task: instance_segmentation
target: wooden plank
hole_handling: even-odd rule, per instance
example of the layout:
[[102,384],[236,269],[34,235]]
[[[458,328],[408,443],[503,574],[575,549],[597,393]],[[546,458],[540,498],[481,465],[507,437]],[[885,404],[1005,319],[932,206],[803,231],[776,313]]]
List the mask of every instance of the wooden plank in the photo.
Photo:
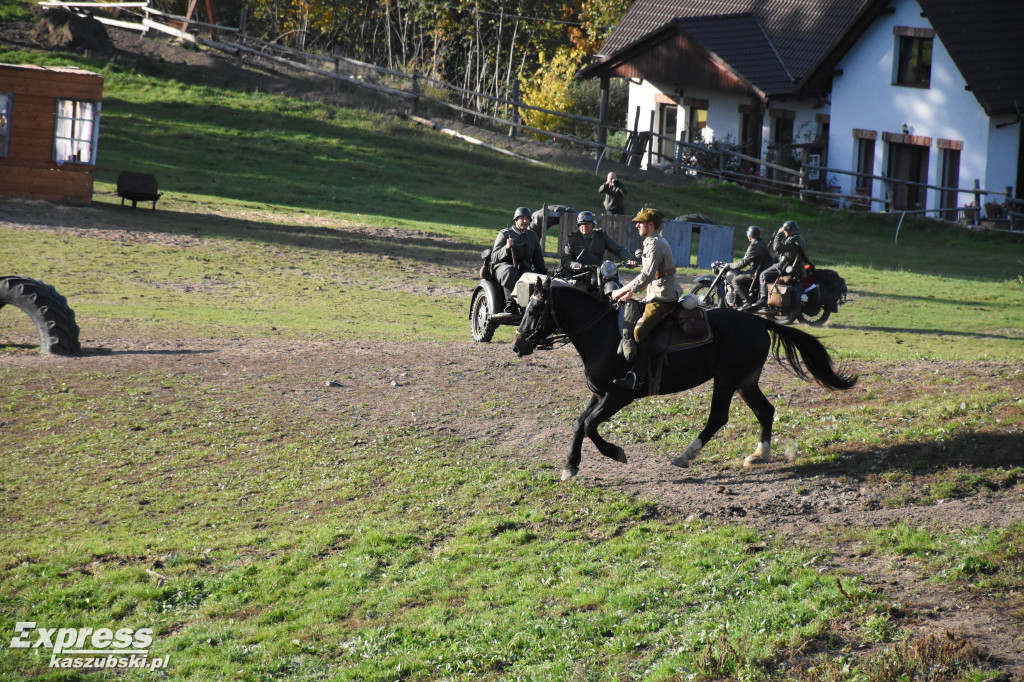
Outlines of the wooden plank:
[[76,205],[88,205],[91,201],[93,186],[93,178],[91,173],[77,172],[67,172],[59,170],[18,169],[0,168],[0,193],[9,196],[19,196],[36,199],[59,201]]
[[691,268],[692,235],[693,231],[691,223],[673,220],[664,220],[662,228],[662,236],[669,244],[672,250],[674,265],[678,268]]
[[131,7],[138,8],[144,8],[148,6],[148,2],[58,2],[50,0],[36,3],[41,6],[56,7],[62,7],[70,9],[81,7],[90,7],[123,8]]
[[54,72],[45,70],[0,72],[0,90],[9,91],[23,97],[58,97],[97,100],[102,97],[103,77],[85,72],[78,73]]
[[699,235],[697,261],[697,267],[703,270],[710,269],[712,263],[716,261],[733,261],[733,249],[734,231],[732,227],[716,225],[695,225],[699,229]]
[[99,16],[92,17],[104,24],[130,30],[136,30],[142,32],[146,32],[149,28],[139,22],[130,22]]
[[149,28],[169,34],[190,42],[197,42],[194,36],[190,34],[149,19],[145,17],[142,21],[143,25]]

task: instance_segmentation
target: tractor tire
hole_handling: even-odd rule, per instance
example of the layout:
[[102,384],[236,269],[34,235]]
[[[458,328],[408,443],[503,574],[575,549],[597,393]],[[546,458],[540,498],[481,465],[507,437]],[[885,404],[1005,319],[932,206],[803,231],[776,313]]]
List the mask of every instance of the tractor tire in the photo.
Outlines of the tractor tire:
[[58,293],[54,287],[32,278],[12,276],[13,277],[0,277],[0,306],[9,305],[20,309],[29,316],[37,328],[40,338],[40,350],[44,353],[59,355],[74,355],[81,352],[79,337],[80,330],[76,322],[74,311],[69,307],[66,298]]

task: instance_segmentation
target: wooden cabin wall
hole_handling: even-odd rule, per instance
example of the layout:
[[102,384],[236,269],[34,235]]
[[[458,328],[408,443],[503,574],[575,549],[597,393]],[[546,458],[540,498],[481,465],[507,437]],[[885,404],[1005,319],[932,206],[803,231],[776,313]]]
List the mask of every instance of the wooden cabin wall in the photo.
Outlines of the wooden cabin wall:
[[56,121],[56,103],[58,99],[101,101],[103,78],[96,74],[79,70],[7,65],[0,65],[0,91],[12,93],[8,139],[8,155],[0,160],[0,194],[69,203],[75,205],[88,205],[92,201],[94,165],[73,163],[58,164],[53,161],[53,152]]

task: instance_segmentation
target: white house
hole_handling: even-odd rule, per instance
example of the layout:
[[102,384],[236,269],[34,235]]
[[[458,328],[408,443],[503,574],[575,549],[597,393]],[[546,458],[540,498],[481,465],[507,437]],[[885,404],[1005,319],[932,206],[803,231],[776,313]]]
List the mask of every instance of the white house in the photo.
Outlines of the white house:
[[748,0],[637,0],[603,45],[597,62],[579,72],[579,78],[630,78],[628,127],[655,133],[654,162],[671,162],[675,140],[734,140],[751,156],[772,161],[795,148],[817,154],[822,165],[838,170],[826,178],[839,184],[844,194],[857,194],[886,200],[870,203],[873,210],[924,210],[956,218],[952,209],[974,200],[974,193],[943,191],[939,187],[980,188],[1020,196],[1024,177],[1021,112],[1024,107],[1024,62],[1018,39],[1024,29],[1024,2],[1015,0]]

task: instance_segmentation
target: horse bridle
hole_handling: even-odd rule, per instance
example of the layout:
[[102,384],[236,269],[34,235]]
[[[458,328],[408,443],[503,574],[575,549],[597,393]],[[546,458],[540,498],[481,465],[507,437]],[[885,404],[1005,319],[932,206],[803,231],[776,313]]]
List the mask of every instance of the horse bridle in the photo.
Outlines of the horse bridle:
[[[595,316],[585,324],[577,329],[571,331],[565,328],[559,321],[555,313],[553,303],[551,299],[551,285],[549,277],[542,286],[547,298],[545,310],[537,325],[537,329],[529,335],[523,336],[523,340],[538,348],[546,341],[551,344],[558,343],[564,345],[570,342],[570,337],[586,331],[597,324],[605,315],[616,310],[615,306],[608,306],[599,314]],[[536,338],[547,325],[549,318],[555,329],[563,329],[564,334],[547,333],[541,338]],[[540,294],[534,294],[535,299]]]

